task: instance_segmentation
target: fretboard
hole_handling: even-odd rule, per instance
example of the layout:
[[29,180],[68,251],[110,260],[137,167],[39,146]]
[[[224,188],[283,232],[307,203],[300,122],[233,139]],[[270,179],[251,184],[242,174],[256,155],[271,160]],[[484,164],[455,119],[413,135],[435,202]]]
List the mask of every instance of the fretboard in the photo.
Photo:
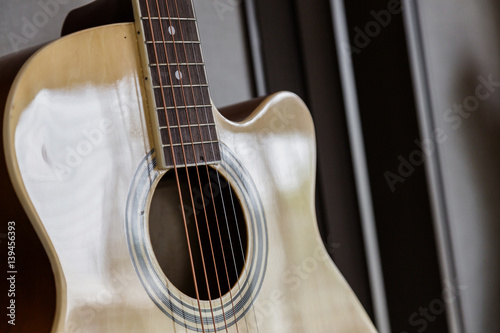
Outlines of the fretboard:
[[154,133],[158,164],[160,168],[167,168],[214,163],[221,161],[218,139],[199,36],[192,0],[135,0],[136,21],[143,57],[144,76],[149,94],[149,101]]

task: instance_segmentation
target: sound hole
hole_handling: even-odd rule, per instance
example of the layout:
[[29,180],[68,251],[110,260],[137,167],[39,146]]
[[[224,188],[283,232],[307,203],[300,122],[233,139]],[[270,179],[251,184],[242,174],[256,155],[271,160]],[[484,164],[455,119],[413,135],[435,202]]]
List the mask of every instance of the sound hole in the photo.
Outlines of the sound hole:
[[[199,166],[198,170],[201,182],[201,188],[196,167],[188,168],[188,173],[191,186],[190,190],[185,168],[178,170],[184,208],[182,208],[179,198],[177,182],[173,169],[166,173],[160,181],[153,195],[150,209],[149,224],[149,233],[154,253],[161,268],[172,284],[186,295],[196,298],[195,287],[185,230],[185,224],[182,212],[185,214],[196,279],[199,295],[202,300],[216,299],[226,294],[236,284],[244,266],[244,259],[247,249],[247,229],[240,202],[224,177],[211,167],[209,177],[205,166]],[[191,199],[192,194],[194,205]]]

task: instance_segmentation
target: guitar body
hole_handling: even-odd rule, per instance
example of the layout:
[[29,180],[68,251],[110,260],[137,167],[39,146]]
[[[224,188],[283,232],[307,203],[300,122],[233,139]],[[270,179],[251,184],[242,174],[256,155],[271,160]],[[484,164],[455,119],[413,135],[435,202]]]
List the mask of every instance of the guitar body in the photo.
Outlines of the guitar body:
[[[86,30],[66,37],[42,49],[27,62],[15,80],[7,102],[4,126],[4,143],[8,168],[15,190],[49,257],[56,281],[57,303],[52,332],[177,332],[212,331],[274,333],[289,332],[376,332],[370,320],[329,257],[318,233],[314,208],[315,163],[316,158],[314,128],[308,110],[299,98],[289,93],[279,93],[267,98],[245,119],[239,122],[230,121],[214,110],[221,148],[222,162],[209,167],[228,181],[242,211],[246,233],[245,265],[231,291],[201,302],[187,295],[165,276],[162,261],[170,255],[154,247],[155,235],[149,233],[153,198],[161,192],[161,179],[173,174],[172,170],[160,171],[155,168],[155,154],[147,103],[135,28],[133,24],[119,24]],[[162,198],[172,215],[161,214],[167,223],[180,212],[171,201],[167,190]],[[182,247],[180,239],[169,239],[170,243]]]

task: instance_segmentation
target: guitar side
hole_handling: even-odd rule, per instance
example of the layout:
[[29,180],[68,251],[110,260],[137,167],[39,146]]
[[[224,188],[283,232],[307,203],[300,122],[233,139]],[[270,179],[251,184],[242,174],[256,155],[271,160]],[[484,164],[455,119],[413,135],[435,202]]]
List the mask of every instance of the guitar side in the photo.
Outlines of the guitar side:
[[[129,23],[91,29],[63,38],[40,51],[25,65],[14,83],[7,105],[4,126],[4,143],[9,171],[16,191],[49,257],[56,280],[57,306],[53,332],[180,332],[201,330],[200,323],[172,319],[148,291],[144,276],[135,264],[139,255],[131,252],[126,221],[128,212],[138,213],[129,206],[133,184],[154,188],[162,174],[145,168],[145,177],[136,181],[139,171],[153,151],[143,80],[134,26]],[[314,210],[315,144],[313,125],[305,105],[292,93],[279,93],[264,100],[251,115],[241,122],[232,122],[215,112],[221,142],[224,146],[223,163],[215,168],[228,178],[240,196],[258,198],[266,224],[267,250],[261,265],[266,269],[257,277],[259,288],[249,288],[251,303],[244,304],[248,310],[227,332],[253,332],[257,325],[260,332],[375,332],[373,325],[329,257],[318,234]],[[153,261],[151,268],[186,307],[196,307],[196,301],[171,286]],[[243,208],[249,221],[255,214],[249,204]],[[149,195],[140,214],[148,210]],[[205,310],[209,302],[201,302]]]
[[[38,330],[42,332],[49,332],[53,321],[55,309],[55,287],[53,275],[48,258],[22,206],[17,197],[8,173],[4,153],[0,157],[0,173],[4,177],[0,177],[0,185],[2,197],[2,208],[0,212],[0,217],[5,226],[1,231],[7,233],[7,221],[15,221],[15,255],[16,263],[20,265],[15,283],[15,318],[9,318],[15,325],[10,324],[6,319],[0,325],[0,332],[28,332]],[[5,105],[8,93],[17,73],[27,59],[35,52],[37,48],[32,48],[0,59],[0,66],[2,75],[0,75],[0,113],[3,119]],[[2,237],[0,243],[2,247],[1,256],[2,262],[7,263],[7,251],[8,239]],[[2,306],[8,307],[11,299],[6,292],[3,297]],[[4,279],[0,284],[3,290],[9,290],[8,280]]]

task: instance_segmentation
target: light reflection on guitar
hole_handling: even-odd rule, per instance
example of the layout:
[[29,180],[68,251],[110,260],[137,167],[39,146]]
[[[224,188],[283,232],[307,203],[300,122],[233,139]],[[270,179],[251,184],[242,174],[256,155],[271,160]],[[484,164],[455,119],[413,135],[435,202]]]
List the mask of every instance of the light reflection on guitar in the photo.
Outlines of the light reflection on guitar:
[[244,119],[236,121],[224,117],[212,106],[192,3],[188,0],[137,0],[135,5],[136,24],[118,24],[79,32],[49,45],[29,60],[18,75],[7,101],[4,128],[4,145],[9,173],[18,196],[49,256],[56,280],[57,304],[53,332],[375,332],[373,325],[329,257],[319,237],[314,210],[315,142],[313,123],[305,104],[292,93],[280,93],[240,106]]

